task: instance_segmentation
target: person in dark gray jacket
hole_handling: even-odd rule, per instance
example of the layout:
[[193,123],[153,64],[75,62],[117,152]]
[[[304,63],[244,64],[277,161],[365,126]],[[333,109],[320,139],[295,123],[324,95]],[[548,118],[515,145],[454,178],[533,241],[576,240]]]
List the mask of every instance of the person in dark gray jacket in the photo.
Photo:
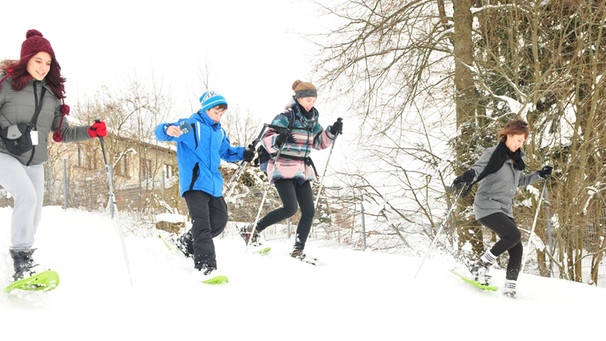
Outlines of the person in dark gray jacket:
[[35,272],[35,264],[32,257],[35,234],[40,221],[44,192],[44,174],[43,163],[48,160],[48,137],[52,131],[55,142],[73,142],[106,136],[106,124],[99,120],[91,126],[78,126],[70,127],[65,117],[69,112],[69,108],[64,102],[65,95],[64,86],[65,79],[61,74],[61,69],[51,45],[38,30],[27,30],[26,39],[22,44],[20,59],[13,61],[8,60],[1,63],[0,70],[0,185],[13,196],[14,202],[11,224],[11,244],[9,251],[13,259],[15,272],[12,279],[18,280]]
[[524,173],[526,166],[523,160],[524,155],[521,149],[529,134],[528,124],[524,120],[517,118],[508,122],[498,134],[499,143],[493,147],[487,148],[475,164],[471,168],[455,179],[452,186],[456,188],[461,188],[479,182],[479,187],[475,194],[474,203],[474,211],[476,219],[483,225],[495,232],[501,238],[475,262],[469,268],[475,280],[483,284],[490,284],[489,269],[499,255],[507,251],[509,256],[506,272],[506,279],[503,294],[514,299],[516,295],[516,283],[521,267],[523,252],[521,233],[517,226],[513,216],[513,201],[518,187],[523,187],[531,184],[542,178],[546,178],[552,174],[552,166],[545,166],[541,170],[529,173]]

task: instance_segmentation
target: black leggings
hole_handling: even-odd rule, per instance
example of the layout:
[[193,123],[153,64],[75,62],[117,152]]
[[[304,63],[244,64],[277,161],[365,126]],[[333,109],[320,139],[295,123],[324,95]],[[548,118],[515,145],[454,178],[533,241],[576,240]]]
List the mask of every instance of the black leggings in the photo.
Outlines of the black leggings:
[[292,179],[277,180],[274,184],[282,201],[283,206],[270,212],[258,221],[256,229],[261,231],[269,226],[295,215],[299,206],[301,209],[301,217],[298,223],[296,232],[295,249],[304,249],[306,241],[308,237],[314,217],[315,211],[311,185],[310,181],[306,181],[301,184]]
[[521,232],[517,227],[514,219],[502,213],[495,213],[478,220],[480,223],[495,232],[500,238],[500,240],[496,242],[490,250],[493,255],[497,257],[506,251],[508,252],[509,256],[506,272],[506,279],[511,280],[517,280],[521,267],[523,252],[523,247],[521,239]]

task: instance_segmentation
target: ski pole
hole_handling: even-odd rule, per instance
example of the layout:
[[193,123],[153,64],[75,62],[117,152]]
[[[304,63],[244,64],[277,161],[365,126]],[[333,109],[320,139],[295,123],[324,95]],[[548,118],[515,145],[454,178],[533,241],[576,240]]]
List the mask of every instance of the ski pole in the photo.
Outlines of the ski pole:
[[234,190],[238,180],[243,172],[248,163],[249,162],[243,161],[242,161],[238,168],[231,177],[229,181],[228,182],[228,189],[224,197],[226,201],[231,195],[233,191]]
[[433,247],[436,241],[439,237],[444,227],[449,219],[451,214],[454,210],[458,201],[466,186],[462,186],[457,193],[452,204],[447,213],[442,223],[441,223],[435,236],[427,250],[415,274],[414,278],[416,278],[420,271],[425,261]]
[[[314,204],[314,210],[316,209],[319,202],[321,192],[323,188],[323,180],[327,170],[332,153],[338,136],[338,135],[342,133],[340,131],[335,137],[335,138],[331,147],[330,150],[324,170],[321,179],[320,177],[320,182],[315,203]],[[340,116],[337,121],[341,123],[342,119]]]
[[[256,215],[255,220],[253,224],[253,230],[249,233],[251,233],[251,236],[246,244],[246,248],[248,248],[248,244],[249,245],[256,228],[257,223],[260,219],[260,217],[263,207],[265,201],[267,196],[267,192],[268,192],[271,185],[271,177],[268,176],[268,181],[265,185],[265,187],[262,199]],[[283,146],[283,144],[278,150],[276,154],[273,159],[274,163],[274,165],[276,164],[279,156],[280,156]]]
[[[227,185],[228,189],[223,197],[227,200],[231,195],[243,171],[250,162],[242,161],[239,167],[230,178]],[[261,131],[257,137],[249,146],[252,146],[256,151],[256,145],[260,142],[263,135],[265,131],[269,124],[264,124]]]
[[[110,213],[115,225],[115,229],[120,239],[122,249],[126,268],[131,286],[133,285],[132,276],[126,247],[123,232],[118,221],[117,208],[114,192],[113,177],[113,173],[112,168],[110,164],[107,159],[105,148],[104,138],[100,136],[97,138],[99,139],[101,148],[106,170],[107,170],[109,189],[109,198],[108,205],[110,208]],[[101,121],[98,118],[96,121],[97,122]]]
[[545,187],[545,191],[543,197],[544,197],[544,201],[546,212],[546,219],[545,217],[546,225],[547,243],[550,256],[549,267],[549,271],[553,277],[553,265],[554,261],[552,256],[554,252],[554,246],[552,234],[551,213],[551,207],[550,200],[549,191],[548,187]]
[[530,244],[533,236],[537,221],[539,211],[543,200],[544,194],[546,190],[547,178],[548,180],[549,176],[547,176],[544,181],[542,189],[540,194],[539,199],[532,226],[528,240],[527,246],[526,248],[526,252],[524,252],[524,255],[520,270],[520,273],[523,273],[524,269],[527,259],[530,248]]

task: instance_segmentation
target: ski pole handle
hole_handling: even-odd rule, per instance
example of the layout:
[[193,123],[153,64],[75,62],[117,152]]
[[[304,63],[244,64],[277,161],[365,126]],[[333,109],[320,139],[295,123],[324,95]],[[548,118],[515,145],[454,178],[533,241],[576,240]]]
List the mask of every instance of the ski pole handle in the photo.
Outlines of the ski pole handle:
[[[337,120],[337,122],[342,123],[342,119],[343,121],[342,117],[339,117]],[[340,131],[336,134],[335,138],[336,140],[336,137],[340,134],[342,134],[342,131]]]

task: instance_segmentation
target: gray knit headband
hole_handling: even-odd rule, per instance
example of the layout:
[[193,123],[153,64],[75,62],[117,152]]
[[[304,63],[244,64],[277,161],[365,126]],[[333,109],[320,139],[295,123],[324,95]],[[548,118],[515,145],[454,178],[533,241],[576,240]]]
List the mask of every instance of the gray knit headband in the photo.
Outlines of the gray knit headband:
[[315,97],[317,97],[317,90],[315,89],[307,89],[305,90],[301,90],[296,92],[295,95],[296,98]]

